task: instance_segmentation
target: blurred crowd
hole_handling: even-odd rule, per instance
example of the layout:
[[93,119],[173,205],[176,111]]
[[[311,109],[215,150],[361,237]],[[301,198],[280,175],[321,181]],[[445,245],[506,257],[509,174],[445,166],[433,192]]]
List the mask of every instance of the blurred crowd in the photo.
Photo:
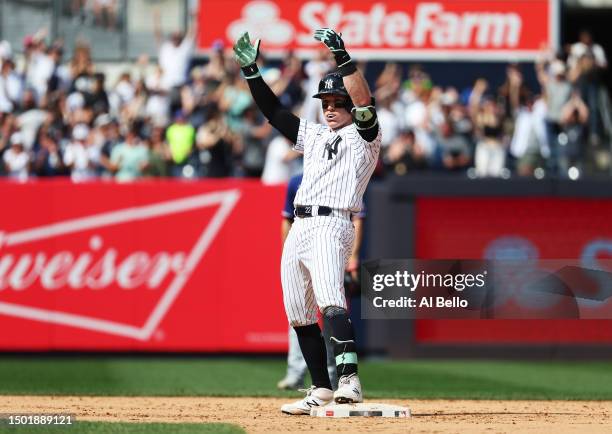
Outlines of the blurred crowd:
[[397,65],[388,63],[376,82],[376,93],[380,120],[385,134],[383,140],[383,163],[386,169],[401,174],[411,170],[427,168],[437,170],[464,171],[471,177],[508,177],[512,175],[541,177],[550,176],[577,179],[585,173],[594,173],[609,169],[612,126],[609,95],[604,80],[604,74],[608,67],[605,53],[601,46],[595,43],[589,31],[582,31],[578,42],[567,46],[561,54],[543,50],[534,65],[539,87],[533,90],[526,84],[519,64],[508,64],[504,83],[494,89],[484,77],[476,78],[472,87],[465,89],[437,86],[419,65],[411,66],[404,82]]
[[[111,82],[94,64],[88,43],[78,41],[70,59],[65,59],[62,41],[48,42],[44,30],[26,37],[18,54],[7,41],[0,42],[0,174],[20,180],[36,177],[69,176],[75,181],[105,178],[127,181],[147,177],[253,177],[268,184],[283,183],[301,170],[301,156],[265,121],[252,101],[248,86],[231,54],[231,48],[217,41],[206,64],[194,66],[195,20],[186,34],[176,32],[165,38],[161,35],[159,13],[153,16],[159,53],[154,64],[145,56]],[[544,52],[534,65],[540,86],[532,90],[526,85],[520,65],[508,64],[504,83],[496,89],[484,78],[475,76],[474,85],[466,89],[437,86],[424,68],[414,63],[406,70],[401,64],[387,63],[372,85],[383,135],[383,148],[376,176],[426,170],[464,173],[471,177],[556,176],[573,178],[609,167],[612,132],[610,103],[603,76],[608,66],[604,50],[584,31],[577,42],[566,47],[563,53]],[[335,65],[327,50],[320,50],[314,58],[304,63],[290,52],[280,63],[267,62],[263,52],[259,61],[262,74],[280,100],[300,117],[322,122],[320,101],[309,97],[316,92],[320,78]],[[114,27],[114,2],[96,2],[111,7],[93,14]],[[74,1],[75,8],[86,3]]]
[[118,28],[119,10],[120,7],[119,0],[71,0],[70,5],[66,4],[70,9],[70,14],[78,21],[83,24],[100,26],[113,30]]

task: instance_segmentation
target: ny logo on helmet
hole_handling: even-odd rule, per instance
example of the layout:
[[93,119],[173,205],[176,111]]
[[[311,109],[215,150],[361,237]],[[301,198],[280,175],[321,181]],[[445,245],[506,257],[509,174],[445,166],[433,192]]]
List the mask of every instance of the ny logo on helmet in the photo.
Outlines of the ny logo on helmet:
[[332,89],[333,87],[333,81],[332,79],[328,79],[324,82],[325,85],[325,89]]

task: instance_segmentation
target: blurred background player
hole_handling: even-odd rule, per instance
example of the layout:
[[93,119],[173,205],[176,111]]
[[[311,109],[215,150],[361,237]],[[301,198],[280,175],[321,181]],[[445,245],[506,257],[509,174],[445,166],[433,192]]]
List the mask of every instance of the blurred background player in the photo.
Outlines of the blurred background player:
[[[304,386],[304,381],[307,371],[307,366],[301,351],[295,331],[290,326],[288,336],[289,344],[287,360],[287,369],[285,377],[277,383],[277,388],[283,390],[296,390]],[[359,285],[359,253],[363,236],[363,220],[365,216],[365,209],[363,205],[361,211],[352,217],[353,224],[355,228],[355,238],[352,251],[346,268],[345,283],[351,283],[347,286]],[[293,203],[298,189],[302,181],[302,173],[292,177],[288,184],[285,205],[282,211],[281,237],[284,243],[295,217],[294,213],[295,209]],[[323,317],[323,334],[325,341],[327,353],[327,368],[334,391],[337,384],[336,364],[331,343],[331,329],[329,323]],[[344,291],[348,291],[346,285]]]

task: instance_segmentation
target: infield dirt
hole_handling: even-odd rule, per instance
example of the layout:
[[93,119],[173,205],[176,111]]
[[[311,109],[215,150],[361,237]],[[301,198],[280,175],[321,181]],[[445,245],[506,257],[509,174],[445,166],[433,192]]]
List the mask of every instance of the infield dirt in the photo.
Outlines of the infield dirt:
[[382,402],[407,406],[411,408],[414,417],[407,419],[359,418],[343,419],[334,419],[288,416],[280,413],[279,407],[288,400],[279,398],[156,397],[21,396],[3,396],[0,402],[0,413],[51,413],[66,412],[75,414],[78,420],[120,422],[226,422],[241,426],[249,433],[396,433],[400,432],[423,433],[493,433],[508,432],[532,433],[553,432],[557,434],[594,432],[609,433],[612,426],[612,401],[480,401],[458,400],[378,400]]

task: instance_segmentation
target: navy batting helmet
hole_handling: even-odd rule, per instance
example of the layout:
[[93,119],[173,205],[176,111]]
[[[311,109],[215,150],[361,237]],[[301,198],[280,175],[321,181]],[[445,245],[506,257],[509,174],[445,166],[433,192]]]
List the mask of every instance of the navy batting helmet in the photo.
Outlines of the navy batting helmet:
[[328,73],[319,83],[318,90],[317,94],[313,95],[313,98],[318,98],[320,99],[323,95],[327,95],[331,94],[344,96],[350,100],[350,97],[344,85],[343,80],[341,75],[337,73]]

